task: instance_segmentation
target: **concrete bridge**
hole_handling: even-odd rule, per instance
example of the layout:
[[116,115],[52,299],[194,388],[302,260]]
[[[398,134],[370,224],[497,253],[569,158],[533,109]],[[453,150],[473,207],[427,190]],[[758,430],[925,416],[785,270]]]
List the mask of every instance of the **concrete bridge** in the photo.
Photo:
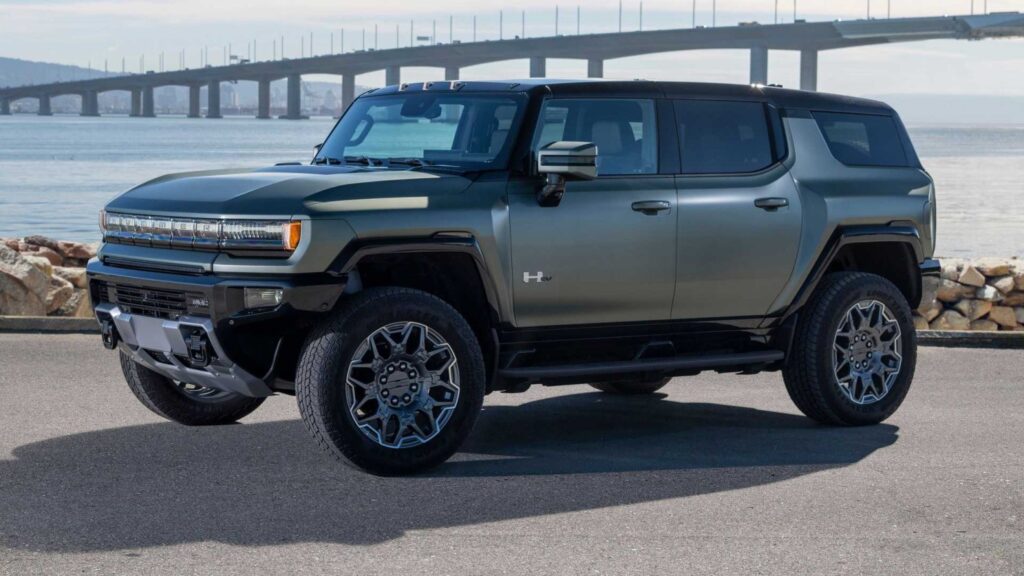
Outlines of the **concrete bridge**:
[[343,109],[355,98],[356,75],[384,70],[388,86],[401,83],[401,68],[407,66],[444,68],[444,80],[458,80],[463,67],[500,61],[529,59],[530,77],[545,77],[547,58],[587,60],[588,78],[602,78],[605,60],[672,51],[718,49],[742,49],[750,51],[750,83],[768,83],[768,55],[770,50],[800,51],[800,89],[817,90],[818,55],[819,51],[889,43],[942,39],[970,40],[1024,36],[1024,13],[1010,12],[976,15],[842,21],[657,30],[442,44],[258,62],[169,72],[130,75],[0,89],[0,114],[10,114],[10,103],[25,98],[39,99],[39,115],[51,115],[50,98],[62,95],[80,95],[82,116],[99,116],[98,93],[110,91],[130,91],[132,116],[155,117],[154,88],[166,86],[187,86],[189,90],[189,117],[201,117],[201,88],[207,87],[206,118],[220,118],[220,86],[222,82],[247,81],[258,82],[257,118],[270,118],[270,82],[287,79],[287,113],[280,118],[301,119],[301,78],[304,74],[341,75]]

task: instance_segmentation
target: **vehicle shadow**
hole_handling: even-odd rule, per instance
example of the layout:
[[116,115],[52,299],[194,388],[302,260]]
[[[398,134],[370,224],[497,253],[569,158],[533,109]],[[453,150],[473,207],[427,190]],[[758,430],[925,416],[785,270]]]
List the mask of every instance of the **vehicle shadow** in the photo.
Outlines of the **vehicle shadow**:
[[60,437],[16,448],[13,460],[0,461],[0,547],[59,552],[118,550],[206,541],[253,546],[305,541],[371,544],[393,539],[410,530],[467,525],[696,495],[762,485],[852,464],[897,441],[897,428],[890,425],[843,429],[818,426],[799,416],[738,407],[672,402],[660,396],[613,398],[595,392],[550,398],[521,405],[486,407],[471,438],[454,460],[427,475],[407,478],[378,478],[344,467],[316,449],[299,420],[196,429],[165,423],[118,428]]

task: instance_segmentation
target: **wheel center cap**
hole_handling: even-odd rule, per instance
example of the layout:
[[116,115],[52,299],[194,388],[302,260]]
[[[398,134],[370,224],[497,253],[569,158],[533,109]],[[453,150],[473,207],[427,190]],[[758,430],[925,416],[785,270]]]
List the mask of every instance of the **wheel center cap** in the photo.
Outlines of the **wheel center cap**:
[[381,403],[392,408],[406,408],[414,405],[418,405],[423,393],[424,387],[422,380],[421,372],[417,366],[406,358],[388,362],[377,372],[378,396]]

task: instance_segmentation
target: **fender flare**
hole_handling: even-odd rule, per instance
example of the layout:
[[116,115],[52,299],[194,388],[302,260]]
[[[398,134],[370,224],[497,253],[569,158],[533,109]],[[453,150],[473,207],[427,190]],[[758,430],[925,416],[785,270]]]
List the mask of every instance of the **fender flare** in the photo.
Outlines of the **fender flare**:
[[367,257],[385,254],[409,254],[452,253],[467,254],[472,258],[484,290],[484,295],[492,316],[493,326],[500,322],[500,303],[498,299],[498,293],[478,242],[471,236],[445,236],[435,235],[430,237],[400,238],[377,238],[369,240],[350,242],[337,256],[328,269],[328,273],[337,276],[345,276],[355,269],[359,262]]
[[[870,243],[889,243],[909,247],[913,257],[915,266],[919,267],[925,259],[918,230],[913,225],[853,225],[838,227],[830,237],[796,296],[780,317],[783,323],[797,313],[807,302],[842,248],[848,245]],[[917,306],[922,293],[922,274],[911,272],[912,292],[908,299],[912,308]]]

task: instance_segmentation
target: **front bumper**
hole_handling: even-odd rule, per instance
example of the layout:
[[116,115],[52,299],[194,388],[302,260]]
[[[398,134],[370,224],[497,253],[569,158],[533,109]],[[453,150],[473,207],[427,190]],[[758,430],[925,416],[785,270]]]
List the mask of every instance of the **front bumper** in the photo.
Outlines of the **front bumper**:
[[[147,368],[175,380],[256,397],[272,395],[282,349],[289,335],[298,334],[316,316],[332,309],[345,288],[344,278],[326,275],[268,276],[218,276],[207,274],[178,274],[120,267],[94,260],[86,267],[94,310],[108,347],[118,347]],[[281,288],[283,296],[280,304],[271,308],[245,309],[244,292],[245,287]]]

